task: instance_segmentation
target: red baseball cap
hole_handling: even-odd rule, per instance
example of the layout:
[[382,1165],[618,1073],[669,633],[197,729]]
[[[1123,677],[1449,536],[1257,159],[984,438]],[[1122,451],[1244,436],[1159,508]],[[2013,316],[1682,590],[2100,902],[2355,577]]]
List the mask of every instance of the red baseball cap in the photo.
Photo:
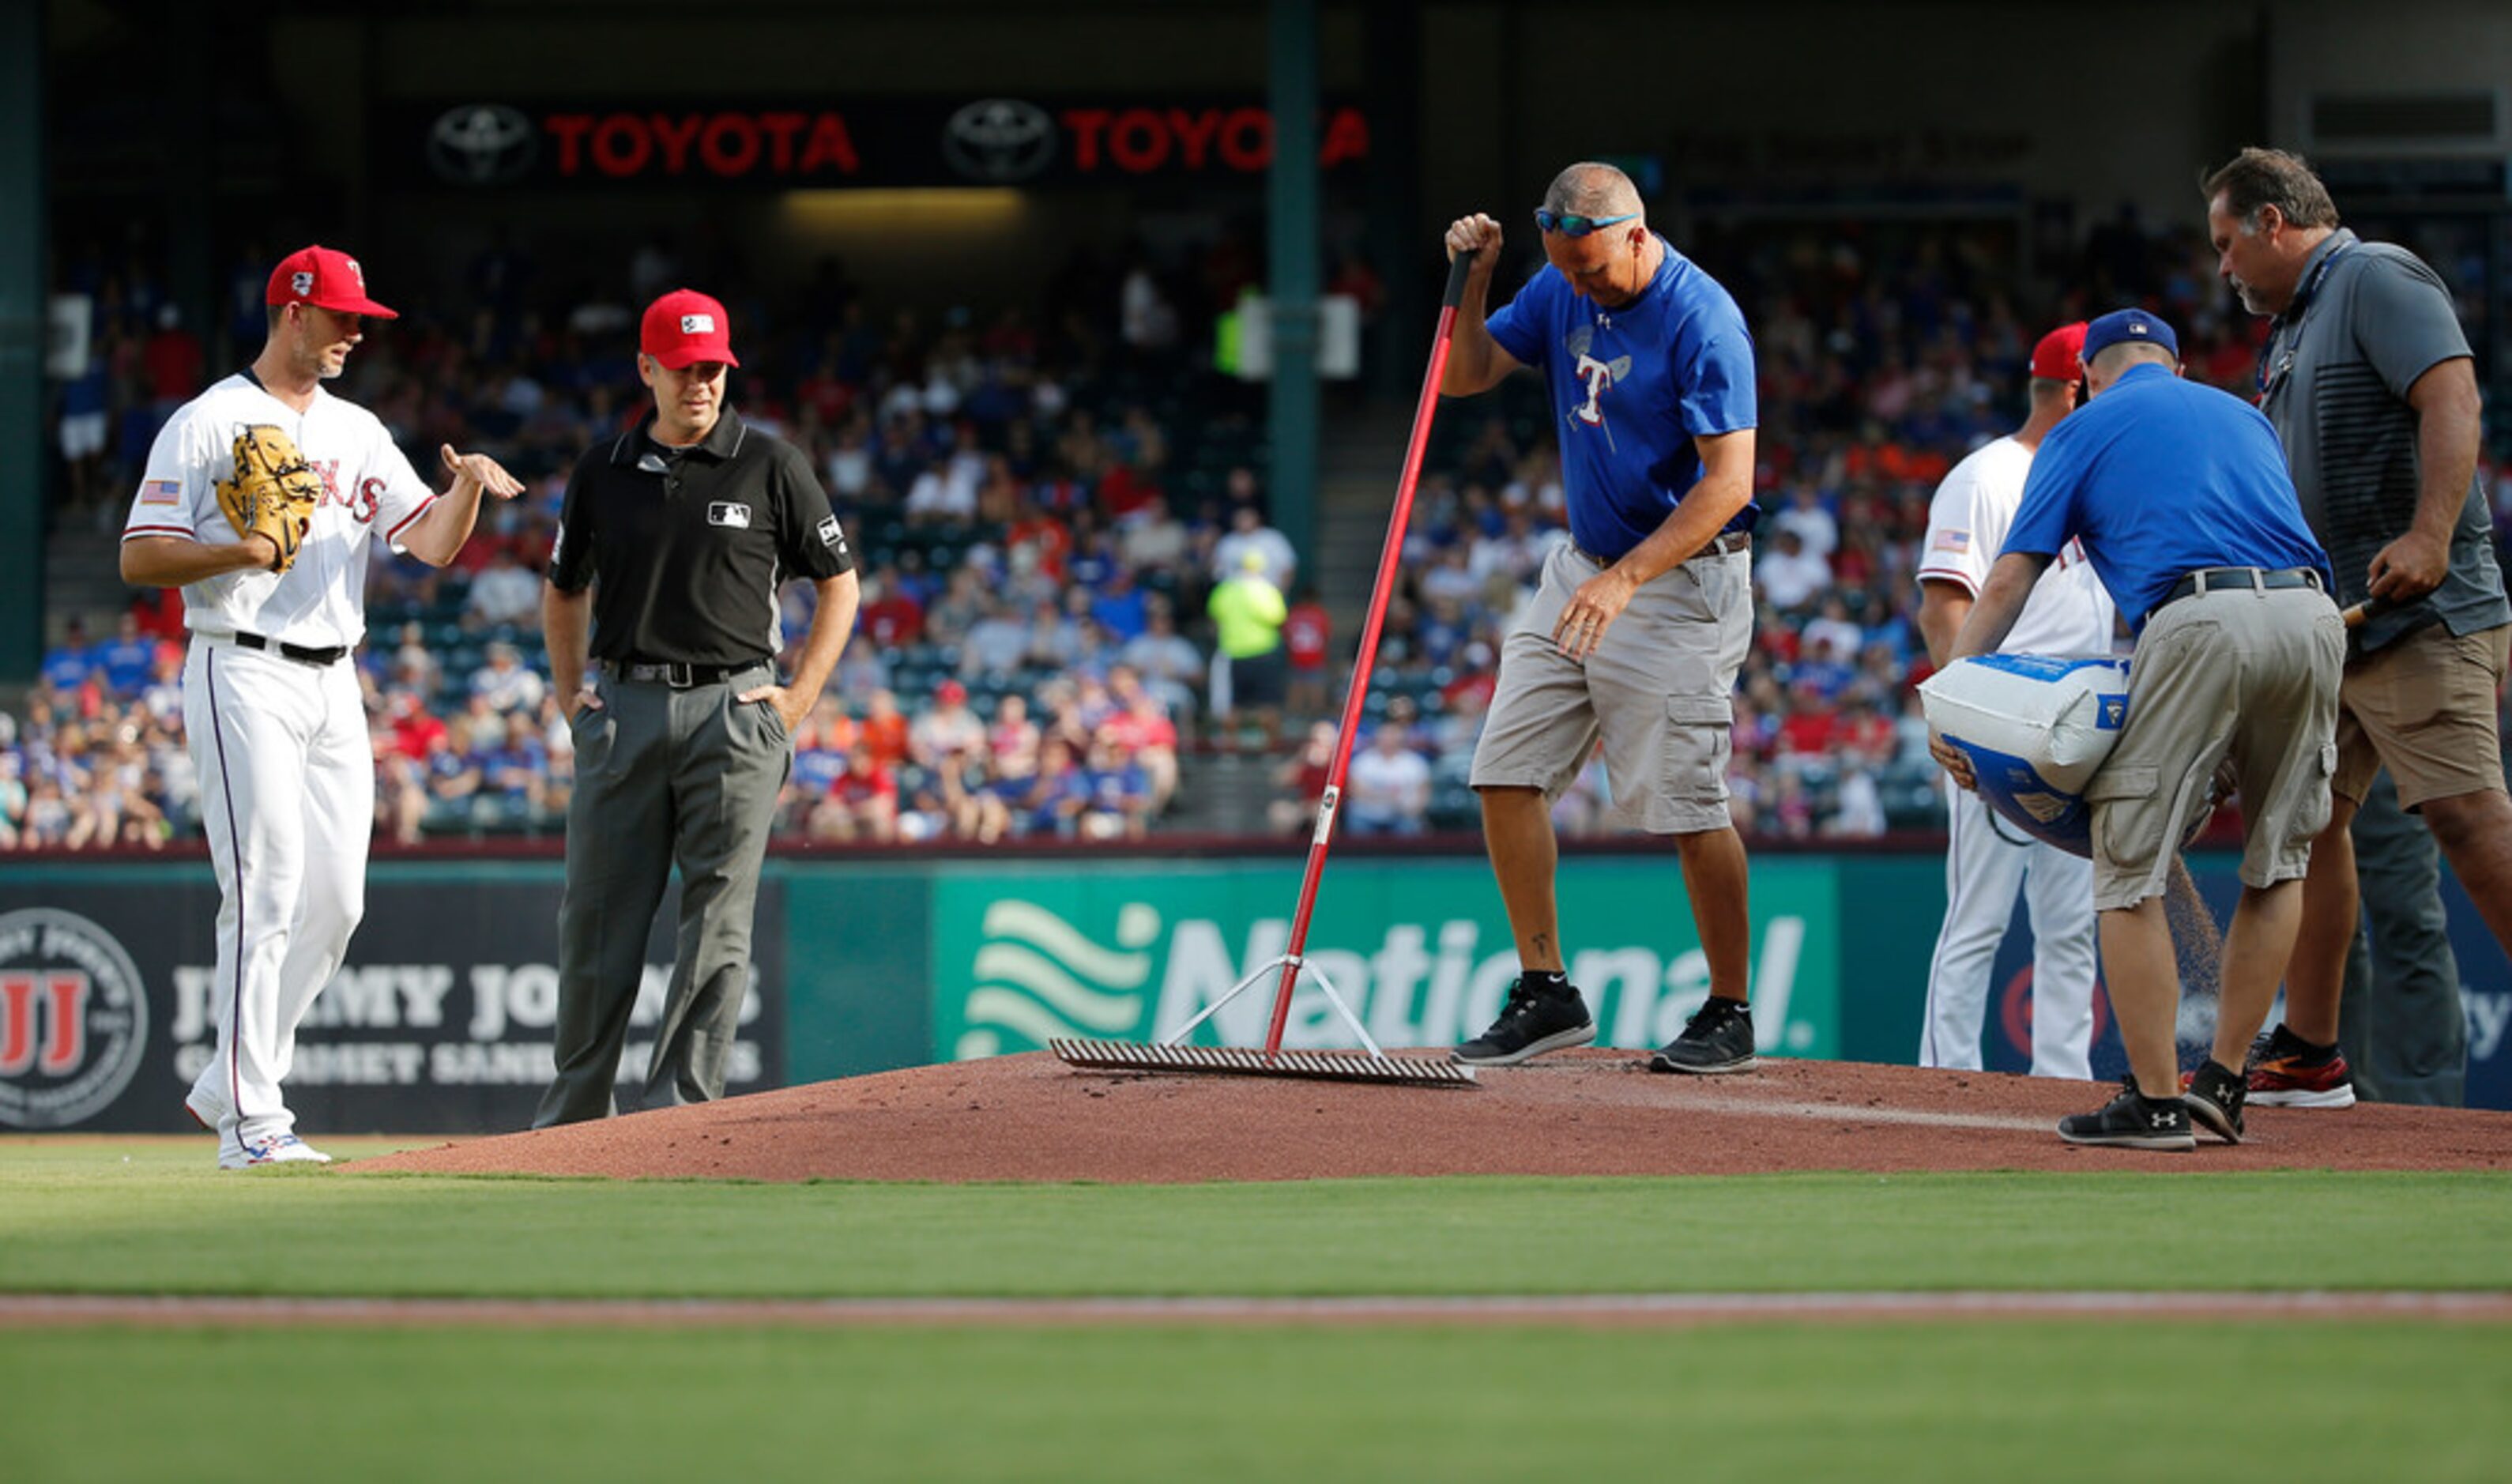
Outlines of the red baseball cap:
[[696,291],[682,289],[663,294],[645,310],[641,332],[641,350],[668,369],[680,370],[696,363],[711,361],[737,368],[740,364],[730,348],[727,314],[720,301]]
[[368,297],[362,267],[356,259],[343,253],[317,245],[303,248],[284,258],[273,271],[266,290],[266,304],[276,306],[301,302],[340,313],[352,313],[379,319],[397,319],[397,312]]
[[2073,382],[2081,378],[2080,352],[2088,331],[2086,322],[2076,322],[2052,331],[2037,343],[2031,356],[2030,372],[2032,376],[2052,380]]

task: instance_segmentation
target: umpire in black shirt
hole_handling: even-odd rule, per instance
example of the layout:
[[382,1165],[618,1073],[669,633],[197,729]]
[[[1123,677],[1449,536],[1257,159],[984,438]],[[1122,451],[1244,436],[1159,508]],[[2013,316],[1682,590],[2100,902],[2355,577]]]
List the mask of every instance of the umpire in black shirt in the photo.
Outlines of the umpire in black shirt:
[[[683,289],[659,297],[643,316],[639,371],[655,399],[653,414],[580,459],[568,486],[542,605],[557,693],[574,697],[575,785],[569,808],[554,1080],[538,1107],[535,1127],[607,1116],[613,1113],[613,1080],[644,970],[646,942],[675,859],[684,879],[676,962],[641,1106],[671,1106],[720,1098],[747,983],[757,884],[776,800],[791,769],[793,728],[812,709],[853,628],[859,590],[846,541],[806,458],[774,437],[748,427],[724,402],[733,357],[725,307],[709,296]],[[818,601],[791,683],[776,683],[777,583],[795,575],[812,581]]]

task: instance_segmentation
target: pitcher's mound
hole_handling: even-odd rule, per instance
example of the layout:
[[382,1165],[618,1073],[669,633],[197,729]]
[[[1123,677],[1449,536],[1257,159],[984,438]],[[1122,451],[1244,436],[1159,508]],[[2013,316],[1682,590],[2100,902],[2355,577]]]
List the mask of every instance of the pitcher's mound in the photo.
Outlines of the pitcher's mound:
[[1484,1073],[1475,1089],[1423,1089],[1236,1075],[1079,1074],[1044,1053],[904,1070],[562,1128],[474,1140],[356,1162],[356,1171],[695,1178],[1155,1183],[1386,1176],[1730,1174],[1832,1169],[1883,1172],[1986,1169],[2512,1169],[2512,1113],[2377,1106],[2341,1111],[2251,1110],[2249,1143],[2172,1155],[2073,1148],[2057,1140],[2056,1119],[2099,1106],[2115,1089],[2101,1084],[1817,1061],[1765,1061],[1757,1073],[1702,1079],[1647,1073],[1634,1053],[1591,1049]]

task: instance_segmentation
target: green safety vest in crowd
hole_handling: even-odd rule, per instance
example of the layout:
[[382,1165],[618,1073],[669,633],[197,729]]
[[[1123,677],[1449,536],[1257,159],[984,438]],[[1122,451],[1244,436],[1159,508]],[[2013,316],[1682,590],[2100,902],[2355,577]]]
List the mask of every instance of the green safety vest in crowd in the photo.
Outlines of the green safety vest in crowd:
[[1287,614],[1282,592],[1267,579],[1253,574],[1235,577],[1216,586],[1208,601],[1207,608],[1216,625],[1218,648],[1231,659],[1251,658],[1273,652],[1280,644],[1279,632]]

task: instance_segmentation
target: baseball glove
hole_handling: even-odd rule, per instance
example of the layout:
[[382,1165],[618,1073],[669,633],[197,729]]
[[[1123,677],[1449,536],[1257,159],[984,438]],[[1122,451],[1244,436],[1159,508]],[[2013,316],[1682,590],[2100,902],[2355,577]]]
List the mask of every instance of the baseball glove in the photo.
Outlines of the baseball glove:
[[276,425],[248,425],[237,434],[232,447],[234,469],[232,477],[214,486],[221,509],[241,539],[258,533],[270,537],[278,553],[269,569],[285,573],[297,556],[322,494],[322,483],[286,432]]

